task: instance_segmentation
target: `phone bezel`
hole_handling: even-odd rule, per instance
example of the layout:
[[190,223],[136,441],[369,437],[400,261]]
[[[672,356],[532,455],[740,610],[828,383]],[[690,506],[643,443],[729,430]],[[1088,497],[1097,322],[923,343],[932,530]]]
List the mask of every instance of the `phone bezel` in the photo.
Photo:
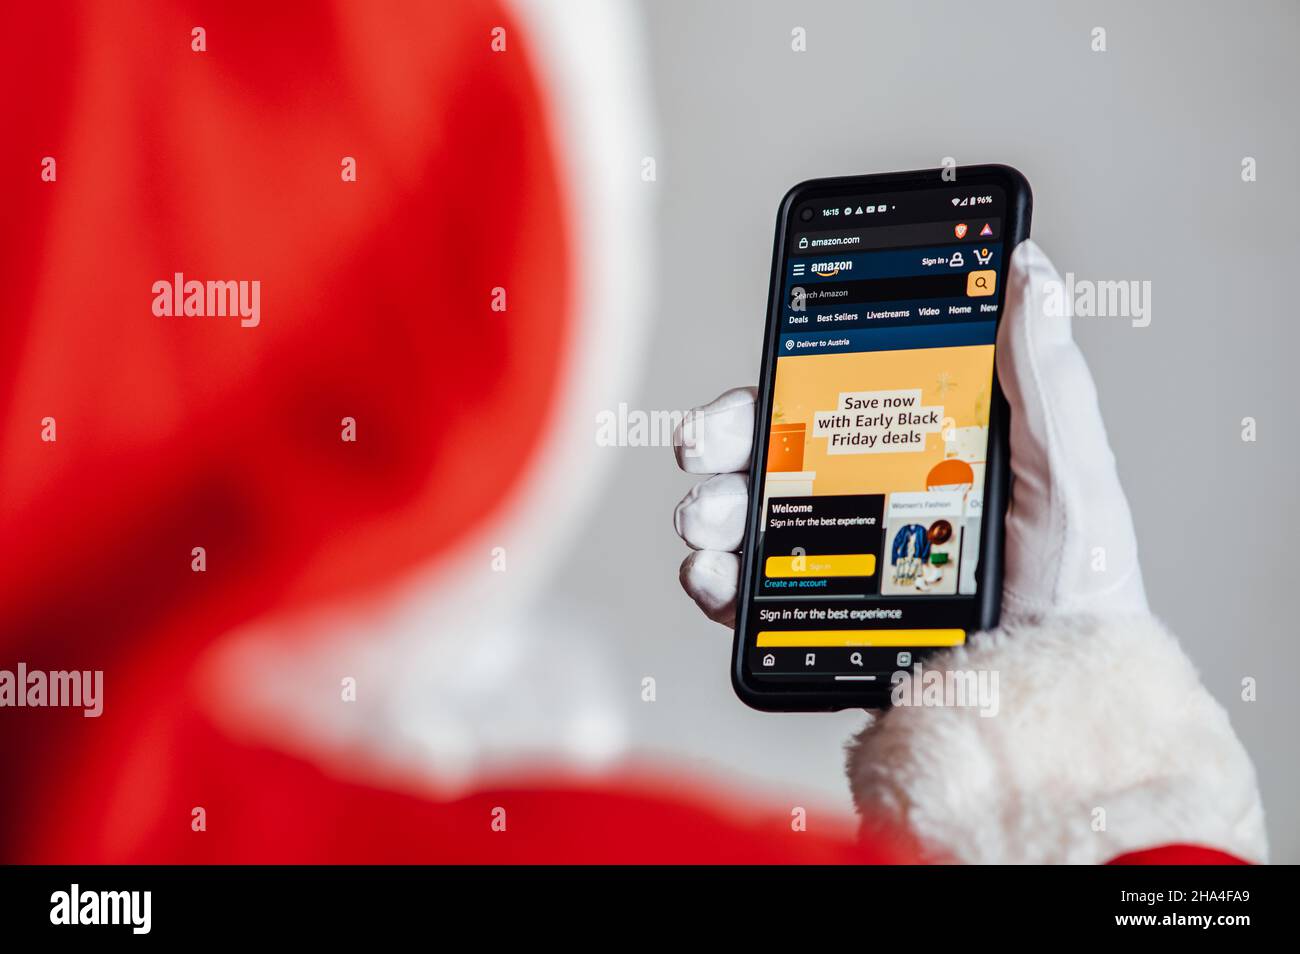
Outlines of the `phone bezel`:
[[[945,170],[935,169],[806,180],[792,187],[781,200],[777,217],[767,311],[749,478],[751,491],[743,542],[732,660],[732,683],[737,696],[750,707],[764,711],[835,711],[851,708],[881,708],[890,705],[890,687],[828,691],[778,688],[751,680],[745,664],[745,636],[755,569],[754,539],[757,532],[761,496],[755,492],[761,478],[759,470],[770,425],[772,370],[780,328],[782,292],[793,207],[815,197],[850,193],[948,189],[968,185],[993,184],[1002,188],[1007,198],[1003,234],[1004,249],[999,277],[1005,289],[1011,251],[1029,236],[1033,196],[1027,179],[1011,166],[991,164],[953,168],[945,179]],[[1000,613],[1005,512],[1009,501],[1009,410],[997,375],[996,360],[991,393],[983,525],[975,601],[981,630],[995,627]],[[999,328],[1006,303],[1005,291],[997,319]]]

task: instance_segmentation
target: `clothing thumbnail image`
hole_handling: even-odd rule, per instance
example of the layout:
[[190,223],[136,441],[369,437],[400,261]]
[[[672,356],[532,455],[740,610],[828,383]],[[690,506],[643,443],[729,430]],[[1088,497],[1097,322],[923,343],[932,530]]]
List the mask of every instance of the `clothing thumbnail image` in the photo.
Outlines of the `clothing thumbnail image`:
[[890,494],[886,501],[883,562],[880,591],[882,595],[952,595],[958,592],[959,567],[965,524],[965,493],[961,491],[927,492]]

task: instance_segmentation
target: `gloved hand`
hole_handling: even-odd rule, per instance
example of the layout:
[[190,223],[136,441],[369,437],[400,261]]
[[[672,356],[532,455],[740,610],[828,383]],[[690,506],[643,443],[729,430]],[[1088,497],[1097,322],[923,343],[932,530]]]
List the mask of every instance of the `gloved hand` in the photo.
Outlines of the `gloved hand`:
[[[1131,518],[1104,429],[1091,376],[1071,335],[1069,315],[1051,315],[1045,284],[1061,279],[1040,248],[1026,241],[1011,256],[1006,306],[995,352],[999,376],[1011,408],[1012,502],[1006,519],[1005,566],[1001,625],[932,660],[932,667],[999,673],[999,712],[989,719],[973,708],[909,707],[874,717],[849,747],[848,772],[865,831],[882,825],[904,829],[934,858],[977,862],[1099,862],[1129,851],[1176,843],[1202,844],[1262,862],[1266,856],[1263,816],[1251,761],[1175,639],[1148,612]],[[689,473],[716,474],[695,487],[677,506],[674,525],[693,551],[681,566],[681,583],[709,618],[730,626],[734,621],[755,409],[755,389],[743,387],[685,415],[676,441],[679,464]]]

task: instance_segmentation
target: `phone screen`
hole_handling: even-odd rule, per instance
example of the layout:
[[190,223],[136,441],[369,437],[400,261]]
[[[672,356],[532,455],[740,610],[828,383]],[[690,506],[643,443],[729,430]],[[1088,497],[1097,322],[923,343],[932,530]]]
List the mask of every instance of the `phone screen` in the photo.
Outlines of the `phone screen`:
[[778,254],[777,326],[769,336],[756,462],[755,511],[742,619],[743,663],[754,684],[798,684],[803,689],[888,692],[891,676],[937,648],[959,645],[982,624],[981,561],[991,428],[1001,401],[994,378],[996,328],[1003,298],[1007,194],[998,184],[954,184],[889,192],[860,192],[793,199]]

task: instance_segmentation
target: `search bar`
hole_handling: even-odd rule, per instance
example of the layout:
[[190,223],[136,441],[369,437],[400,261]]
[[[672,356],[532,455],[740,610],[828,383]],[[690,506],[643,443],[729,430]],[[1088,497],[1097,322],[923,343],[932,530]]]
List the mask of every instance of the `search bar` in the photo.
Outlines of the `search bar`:
[[944,273],[882,278],[840,282],[821,282],[792,285],[786,307],[795,311],[856,304],[938,298],[981,297],[994,295],[996,288],[996,270],[989,269],[968,272],[956,270]]

